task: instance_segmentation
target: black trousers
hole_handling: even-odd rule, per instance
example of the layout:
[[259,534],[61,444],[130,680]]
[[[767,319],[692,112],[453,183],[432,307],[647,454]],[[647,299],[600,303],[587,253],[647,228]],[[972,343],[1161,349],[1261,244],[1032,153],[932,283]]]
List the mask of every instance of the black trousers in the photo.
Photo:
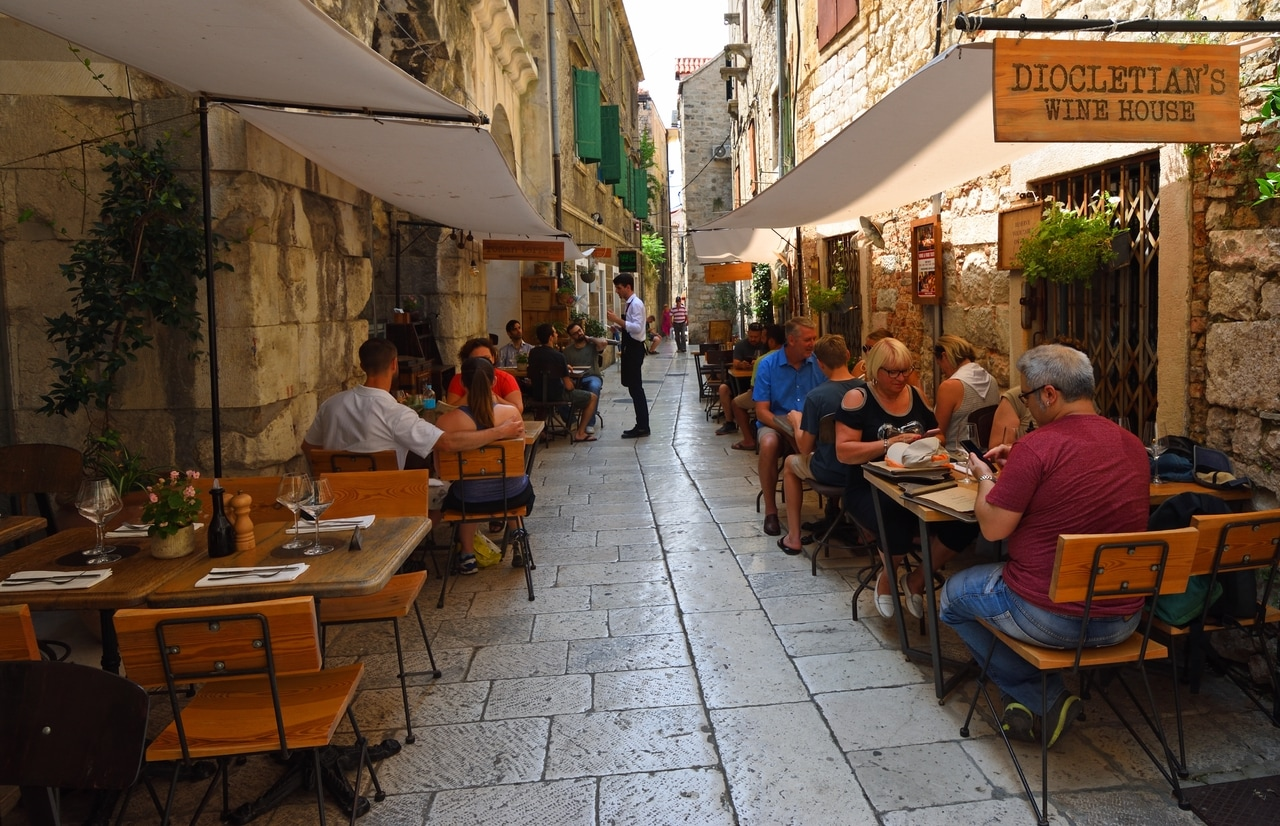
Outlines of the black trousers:
[[634,406],[636,418],[636,430],[650,430],[649,410],[642,380],[642,367],[646,352],[645,342],[635,340],[628,333],[622,336],[621,355],[621,381],[628,389]]

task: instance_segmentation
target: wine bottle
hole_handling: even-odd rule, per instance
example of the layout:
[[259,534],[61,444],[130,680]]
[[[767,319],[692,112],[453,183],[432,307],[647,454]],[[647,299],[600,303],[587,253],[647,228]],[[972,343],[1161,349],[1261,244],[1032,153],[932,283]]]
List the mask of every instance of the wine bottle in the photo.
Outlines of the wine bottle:
[[208,551],[210,559],[229,556],[235,552],[235,535],[231,524],[226,515],[225,510],[223,492],[219,480],[215,478],[210,493],[212,500],[212,508],[210,522],[208,530]]

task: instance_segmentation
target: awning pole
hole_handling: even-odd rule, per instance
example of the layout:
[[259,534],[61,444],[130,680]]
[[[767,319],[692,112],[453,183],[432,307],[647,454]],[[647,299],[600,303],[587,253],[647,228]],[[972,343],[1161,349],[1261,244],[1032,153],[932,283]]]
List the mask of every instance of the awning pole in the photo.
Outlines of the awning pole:
[[218,479],[223,475],[220,432],[220,411],[217,340],[214,256],[211,199],[211,161],[208,119],[208,98],[201,96],[199,106],[203,218],[208,330],[207,334],[209,363],[213,466],[213,476]]

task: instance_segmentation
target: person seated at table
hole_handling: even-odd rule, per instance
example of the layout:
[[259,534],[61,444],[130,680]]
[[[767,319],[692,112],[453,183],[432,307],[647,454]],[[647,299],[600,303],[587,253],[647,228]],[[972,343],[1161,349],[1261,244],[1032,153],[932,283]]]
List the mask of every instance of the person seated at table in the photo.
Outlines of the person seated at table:
[[598,398],[595,394],[575,388],[564,353],[549,345],[556,333],[553,324],[543,323],[535,329],[539,344],[529,352],[527,370],[533,397],[542,402],[568,402],[561,410],[561,418],[568,424],[571,420],[573,410],[579,411],[576,431],[573,435],[573,440],[587,442],[596,440],[594,435],[587,433],[586,428],[594,417]]
[[944,445],[956,456],[963,453],[960,443],[970,414],[977,409],[997,404],[1000,397],[998,384],[993,376],[975,361],[977,352],[971,343],[957,336],[943,335],[937,339],[933,350],[940,372],[944,379],[938,386],[934,410]]
[[[752,368],[752,375],[746,390],[733,396],[729,381],[722,382],[718,389],[722,409],[725,413],[726,423],[716,431],[716,435],[725,435],[741,431],[744,438],[730,447],[736,450],[754,451],[757,447],[754,430],[750,427],[749,416],[755,409],[755,402],[752,396],[752,389],[761,361],[758,357]],[[765,354],[781,348],[785,343],[785,333],[782,325],[772,324],[765,326],[764,339],[767,343]]]
[[[894,337],[891,331],[885,328],[878,328],[867,335],[861,349],[863,356],[851,370],[853,377],[866,380],[865,356],[876,343],[882,339]],[[928,398],[924,393],[919,370],[912,364],[912,371],[908,379],[908,383],[917,390],[923,399],[928,403]]]
[[[1041,707],[1041,673],[999,642],[977,619],[982,618],[1013,638],[1056,648],[1070,648],[1080,636],[1083,604],[1054,602],[1048,597],[1059,535],[1145,531],[1149,508],[1149,466],[1145,448],[1137,437],[1094,412],[1094,371],[1087,355],[1066,345],[1046,344],[1027,350],[1016,363],[1022,379],[1020,393],[1037,426],[1014,446],[1003,444],[967,459],[979,478],[975,511],[983,536],[993,541],[1006,540],[1006,562],[975,565],[950,577],[942,591],[939,619],[954,628],[976,658],[985,659],[995,643],[986,675],[1000,688],[1005,702],[1001,725],[1011,738],[1038,743],[1044,727],[1048,727],[1051,747],[1084,710],[1080,698],[1068,691],[1057,671],[1048,675],[1048,708]],[[1143,598],[1110,600],[1092,605],[1085,644],[1105,647],[1127,639],[1142,619]],[[1001,467],[998,480],[992,465]]]
[[599,366],[599,357],[609,344],[608,339],[587,336],[583,325],[578,322],[571,322],[566,331],[571,341],[562,352],[568,365],[586,371],[578,378],[577,387],[593,394],[598,397],[602,387],[603,379]]
[[[494,394],[505,403],[514,407],[523,414],[524,407],[523,394],[515,377],[502,369],[495,369]],[[476,337],[465,341],[459,352],[459,365],[472,357],[486,358],[493,364],[495,359],[495,349],[489,339]],[[456,373],[448,385],[445,402],[453,407],[460,404],[465,395],[465,388],[460,373]]]
[[[910,353],[905,344],[895,338],[885,338],[876,343],[866,356],[867,384],[847,392],[836,415],[836,454],[840,461],[851,466],[846,482],[844,506],[858,524],[872,531],[877,524],[874,496],[879,496],[882,518],[883,552],[899,558],[907,554],[919,525],[916,517],[870,484],[859,467],[867,462],[883,460],[894,443],[911,443],[929,435],[936,435],[936,419],[917,390],[907,382],[912,369]],[[941,522],[930,531],[932,561],[935,571],[975,540],[978,531],[975,525],[957,522]],[[923,616],[923,594],[926,573],[918,567],[905,577],[900,591],[906,596],[908,611],[915,617]],[[897,608],[886,576],[889,561],[886,557],[875,591],[875,604],[882,617],[891,618]]]
[[826,380],[812,352],[818,338],[815,324],[810,318],[798,316],[788,320],[785,329],[786,342],[783,347],[761,358],[753,389],[757,423],[758,469],[765,508],[764,534],[778,537],[781,533],[777,505],[777,486],[780,460],[786,453],[794,450],[794,433],[800,422],[804,399],[808,392]]
[[532,349],[532,345],[523,340],[522,325],[517,319],[512,319],[507,322],[505,329],[510,341],[499,349],[497,367],[512,368],[517,367],[521,356],[527,356]]
[[[746,338],[738,341],[733,347],[731,370],[754,370],[754,366],[758,358],[774,348],[765,344],[765,325],[758,322],[749,324]],[[725,415],[725,423],[715,431],[716,435],[727,435],[738,431],[739,427],[730,408],[731,399],[736,402],[742,396],[749,412],[754,405],[750,400],[750,386],[743,388],[740,383],[735,383],[730,377],[718,387],[721,408]],[[739,391],[737,396],[732,395],[736,386]]]
[[[463,362],[460,375],[467,390],[463,405],[440,416],[439,426],[445,433],[468,434],[516,424],[522,439],[525,428],[519,412],[494,396],[495,369],[489,359],[474,357]],[[509,509],[533,504],[535,496],[527,474],[517,477],[456,481],[451,484],[444,500],[445,510],[462,510],[464,503],[469,512],[503,511],[504,501]],[[460,523],[458,536],[462,549],[458,565],[458,573],[465,575],[477,573],[477,564],[471,548],[479,523]],[[517,554],[512,561],[513,567],[521,567],[524,561]],[[516,528],[513,521],[508,527]]]
[[646,320],[646,341],[648,345],[647,352],[650,354],[656,354],[662,339],[655,327],[656,323],[655,316],[649,315]]
[[404,468],[407,454],[411,452],[424,459],[437,447],[443,450],[456,451],[478,448],[498,439],[523,438],[523,424],[504,421],[498,426],[466,432],[444,433],[442,429],[423,420],[409,407],[396,401],[391,392],[398,374],[398,354],[395,345],[386,339],[374,338],[363,343],[359,350],[360,367],[366,374],[365,384],[334,394],[323,402],[304,438],[303,448],[371,453],[395,449],[399,467]]
[[866,385],[863,380],[853,378],[848,369],[849,351],[842,335],[825,335],[817,341],[814,350],[820,368],[827,380],[805,395],[800,424],[796,431],[797,452],[784,460],[783,484],[787,515],[787,533],[777,541],[779,548],[789,555],[802,554],[801,514],[804,481],[809,480],[832,486],[843,486],[849,471],[836,457],[834,443],[825,444],[818,441],[819,423],[827,415],[837,412],[846,393],[855,387]]

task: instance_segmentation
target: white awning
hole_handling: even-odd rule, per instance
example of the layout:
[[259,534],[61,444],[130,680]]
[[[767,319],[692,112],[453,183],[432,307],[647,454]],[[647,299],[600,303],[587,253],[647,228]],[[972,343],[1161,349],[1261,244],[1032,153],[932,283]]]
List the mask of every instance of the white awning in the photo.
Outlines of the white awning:
[[697,260],[703,264],[728,263],[743,261],[772,264],[778,256],[787,257],[788,234],[793,235],[795,229],[753,229],[726,228],[695,231],[690,234]]
[[729,214],[692,231],[695,249],[702,251],[701,237],[707,232],[726,229],[757,230],[742,235],[743,245],[735,249],[716,248],[717,255],[736,254],[742,260],[757,261],[759,238],[779,234],[788,238],[796,226],[855,225],[859,217],[884,212],[987,174],[1022,157],[1056,146],[1042,143],[995,143],[992,102],[992,46],[988,42],[955,46],[923,67],[768,189]]
[[407,117],[479,121],[474,114],[413,78],[364,44],[307,0],[0,0],[0,12],[152,75],[186,91],[221,99],[258,101],[267,106],[233,105],[242,116],[306,157],[383,200],[431,221],[494,237],[565,241],[565,261],[580,257],[567,233],[549,226],[526,200],[488,132],[473,126],[450,126],[407,120],[273,109],[269,106],[399,113]]

